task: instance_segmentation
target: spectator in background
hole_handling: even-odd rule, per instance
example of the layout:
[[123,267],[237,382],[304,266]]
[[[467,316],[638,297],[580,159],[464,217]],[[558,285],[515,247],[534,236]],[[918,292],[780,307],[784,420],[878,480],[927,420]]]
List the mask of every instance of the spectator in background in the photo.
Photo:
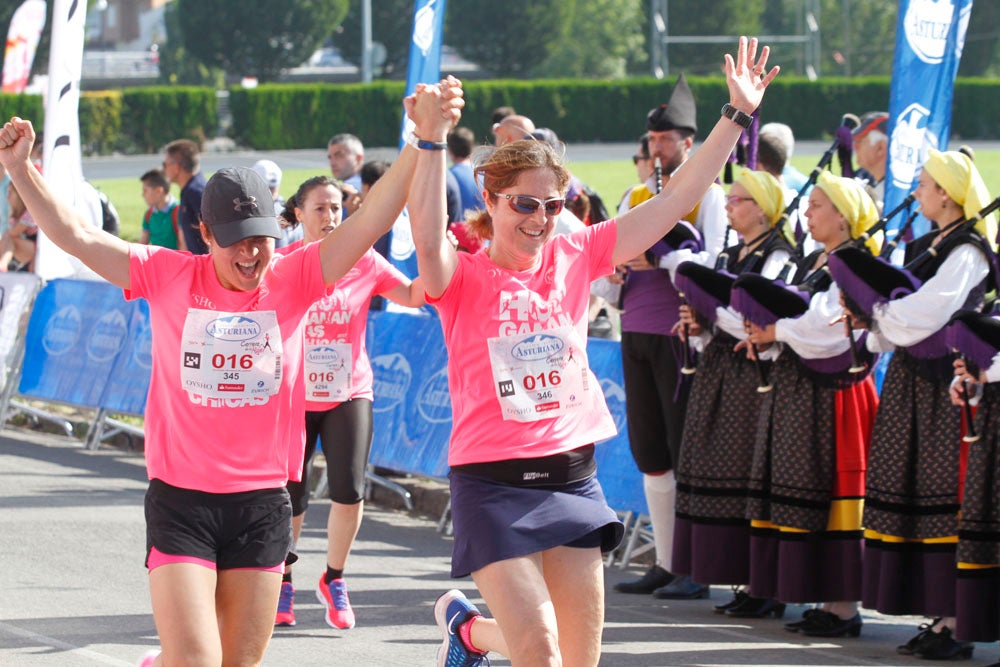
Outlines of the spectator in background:
[[532,139],[531,133],[537,129],[531,119],[525,116],[514,114],[506,117],[492,126],[492,131],[496,146],[499,147],[518,140],[528,139]]
[[285,200],[280,194],[279,190],[282,177],[282,171],[275,162],[267,159],[260,159],[252,167],[266,182],[271,193],[282,234],[282,238],[276,240],[276,247],[283,247],[301,239],[303,235],[302,227],[298,225],[289,225],[281,215],[285,207]]
[[783,147],[786,158],[786,162],[781,175],[785,186],[797,192],[807,184],[808,177],[792,165],[790,161],[793,156],[795,143],[793,131],[789,126],[783,123],[772,122],[762,125],[759,131],[759,138],[772,137],[775,142]]
[[166,144],[163,171],[170,182],[177,184],[180,189],[180,227],[187,250],[197,255],[208,253],[208,248],[202,236],[200,229],[201,206],[206,180],[200,169],[200,153],[197,143],[188,139],[179,139]]
[[327,154],[332,175],[343,183],[342,190],[344,194],[344,217],[350,216],[356,209],[350,205],[358,200],[354,196],[360,192],[362,183],[360,173],[361,168],[364,163],[364,147],[360,139],[353,134],[345,133],[333,135],[328,143]]
[[162,170],[152,169],[143,174],[140,178],[142,185],[142,196],[148,207],[143,217],[140,243],[156,245],[173,249],[186,250],[183,234],[180,229],[179,222],[180,207],[170,192],[170,183]]
[[482,196],[481,190],[476,182],[473,172],[470,159],[475,143],[475,136],[471,129],[461,126],[456,128],[448,135],[447,140],[449,156],[453,164],[449,171],[453,174],[458,184],[461,197],[462,215],[460,219],[464,219],[469,212],[483,209],[485,205]]
[[501,106],[496,108],[495,108],[491,114],[491,126],[501,122],[504,118],[517,114],[513,106]]
[[880,207],[884,199],[884,182],[886,171],[888,142],[887,125],[889,114],[885,112],[872,111],[863,114],[857,127],[852,130],[852,144],[857,164],[860,170],[864,170],[865,174],[860,173],[856,176],[874,187],[877,194],[877,201]]
[[6,195],[6,202],[9,214],[6,230],[0,239],[0,272],[6,272],[10,270],[21,271],[33,271],[33,263],[37,246],[37,238],[38,228],[13,184],[8,184]]

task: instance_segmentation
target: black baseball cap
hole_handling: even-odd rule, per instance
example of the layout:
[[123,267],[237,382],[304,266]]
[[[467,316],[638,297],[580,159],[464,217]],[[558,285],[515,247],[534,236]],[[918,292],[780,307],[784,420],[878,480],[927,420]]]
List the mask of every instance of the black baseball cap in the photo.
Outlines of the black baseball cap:
[[281,237],[280,228],[275,215],[273,199],[269,187],[262,177],[252,169],[243,167],[219,169],[207,182],[201,204],[201,219],[210,229],[214,238],[220,246],[227,247],[247,238],[258,236]]

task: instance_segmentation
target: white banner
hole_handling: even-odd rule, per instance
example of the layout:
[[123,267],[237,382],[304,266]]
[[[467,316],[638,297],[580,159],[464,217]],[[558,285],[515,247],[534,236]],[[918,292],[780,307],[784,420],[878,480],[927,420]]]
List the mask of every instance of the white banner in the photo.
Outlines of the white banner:
[[25,0],[12,16],[7,36],[3,68],[2,89],[3,93],[20,94],[29,82],[31,69],[46,18],[46,0]]
[[[44,132],[43,174],[50,188],[85,219],[100,227],[102,218],[100,202],[96,190],[83,180],[78,113],[85,24],[86,3],[78,0],[55,0],[50,51],[48,88]],[[94,279],[95,274],[57,247],[39,232],[35,271],[45,279],[70,276]]]

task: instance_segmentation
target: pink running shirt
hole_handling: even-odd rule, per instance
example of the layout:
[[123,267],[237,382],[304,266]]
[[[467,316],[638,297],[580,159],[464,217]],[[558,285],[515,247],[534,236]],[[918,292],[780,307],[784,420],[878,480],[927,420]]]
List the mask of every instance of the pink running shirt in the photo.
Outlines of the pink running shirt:
[[564,452],[614,436],[617,431],[596,379],[589,370],[590,405],[561,416],[525,422],[504,419],[494,382],[487,339],[529,332],[541,332],[569,325],[586,342],[590,284],[596,278],[613,273],[612,252],[618,234],[615,220],[594,225],[570,235],[555,236],[544,246],[539,267],[521,273],[496,266],[484,250],[475,254],[459,253],[459,266],[442,296],[432,302],[439,311],[449,356],[448,372],[453,416],[453,424],[448,465],[454,465],[546,456]]
[[[369,249],[348,273],[331,288],[327,288],[325,296],[312,305],[306,317],[305,342],[307,354],[312,347],[327,345],[331,343],[350,344],[352,359],[351,381],[348,399],[362,398],[373,399],[373,372],[365,344],[367,317],[372,296],[385,293],[408,282],[407,277],[376,251]],[[308,390],[310,386],[307,367],[306,372],[307,393],[306,406],[307,411],[326,411],[334,408],[343,401],[329,400],[310,400]],[[303,244],[301,240],[277,250],[281,254],[292,252]]]
[[[125,299],[145,298],[149,301],[152,332],[152,370],[145,423],[147,476],[181,488],[216,493],[229,493],[284,487],[288,479],[300,480],[304,454],[304,391],[302,363],[304,313],[325,292],[318,244],[285,256],[275,255],[262,284],[252,292],[226,290],[218,281],[210,255],[197,255],[151,246],[130,244],[130,289],[125,291]],[[190,342],[182,345],[186,325],[201,336],[219,321],[243,323],[226,344],[240,346],[253,353],[280,341],[280,381],[273,396],[245,384],[246,373],[237,366],[231,388],[244,387],[235,398],[210,398],[196,388],[197,381],[186,375],[216,362],[209,358],[224,356],[227,364],[231,355],[199,355]],[[255,328],[275,321],[280,335],[270,338],[266,325],[251,339]],[[203,327],[190,326],[196,317],[212,323]],[[216,318],[219,313],[242,313],[240,318]],[[261,386],[274,381],[274,375],[257,381]]]

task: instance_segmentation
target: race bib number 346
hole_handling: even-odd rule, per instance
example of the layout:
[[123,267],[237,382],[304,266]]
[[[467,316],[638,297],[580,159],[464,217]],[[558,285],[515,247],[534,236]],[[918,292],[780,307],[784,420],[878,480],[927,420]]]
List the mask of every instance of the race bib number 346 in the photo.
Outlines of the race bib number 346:
[[275,311],[259,311],[239,313],[226,313],[190,308],[185,320],[181,343],[181,382],[185,390],[205,397],[223,399],[248,398],[266,398],[277,393],[282,377],[282,342]]
[[574,328],[569,326],[540,332],[490,338],[488,342],[494,385],[504,419],[523,422],[535,421],[564,415],[588,405],[589,373],[585,346]]

